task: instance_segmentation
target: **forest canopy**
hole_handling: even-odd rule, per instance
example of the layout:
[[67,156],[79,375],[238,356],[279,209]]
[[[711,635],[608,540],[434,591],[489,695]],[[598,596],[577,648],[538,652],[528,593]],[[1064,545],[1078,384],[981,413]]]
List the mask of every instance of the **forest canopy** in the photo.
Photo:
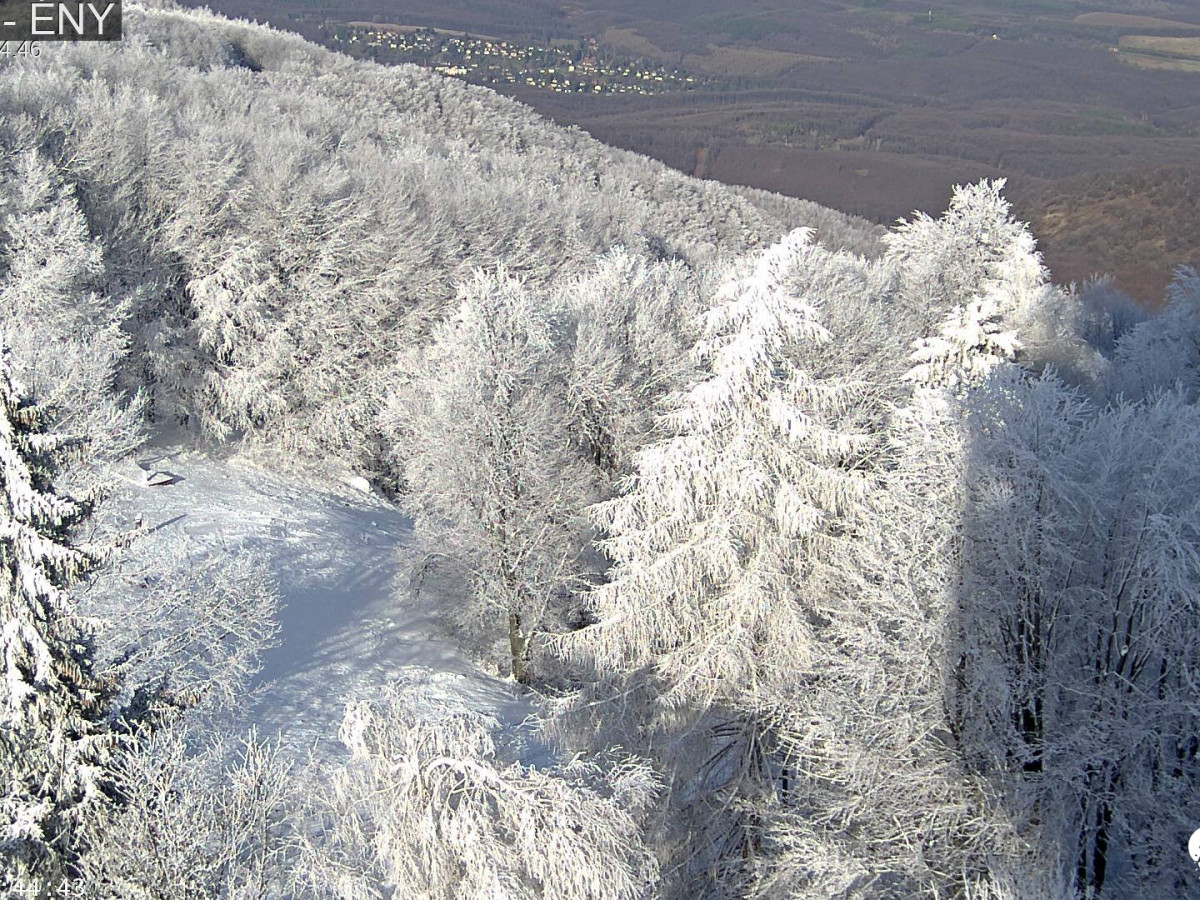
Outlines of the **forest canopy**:
[[[277,31],[164,4],[127,5],[121,45],[62,45],[36,59],[0,58],[0,893],[13,897],[164,898],[951,898],[993,900],[1200,897],[1185,842],[1200,819],[1200,412],[1200,274],[1181,269],[1153,317],[1106,282],[1058,286],[996,181],[958,187],[944,216],[915,215],[887,230],[809,203],[695,180],[548,122],[499,95],[415,69],[354,62]],[[281,569],[215,541],[148,550],[159,526],[121,517],[121,465],[177,441],[223,465],[229,453],[350,473],[413,523],[400,547],[394,611],[419,609],[531,713],[517,726],[461,701],[420,702],[400,677],[345,698],[339,751],[300,757],[238,723],[280,623]],[[176,476],[149,468],[149,483],[170,490]]]

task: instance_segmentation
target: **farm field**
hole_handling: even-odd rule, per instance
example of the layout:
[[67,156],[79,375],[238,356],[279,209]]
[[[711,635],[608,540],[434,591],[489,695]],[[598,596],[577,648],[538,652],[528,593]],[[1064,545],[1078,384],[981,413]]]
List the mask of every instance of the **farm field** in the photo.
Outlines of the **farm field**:
[[1076,24],[1088,26],[1143,29],[1165,29],[1195,31],[1200,31],[1200,26],[1181,21],[1148,16],[1103,12],[1081,14],[1072,21]]
[[1123,62],[1144,68],[1189,72],[1200,72],[1200,37],[1172,37],[1141,35],[1128,35],[1121,37],[1118,47]]

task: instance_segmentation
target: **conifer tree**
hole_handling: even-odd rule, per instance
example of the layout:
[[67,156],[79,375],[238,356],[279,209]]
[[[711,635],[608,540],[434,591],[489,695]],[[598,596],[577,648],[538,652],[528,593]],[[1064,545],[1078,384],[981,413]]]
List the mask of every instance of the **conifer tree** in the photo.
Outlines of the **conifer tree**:
[[1003,196],[1004,180],[956,186],[945,214],[937,220],[918,211],[911,221],[904,221],[885,238],[888,257],[898,269],[898,298],[931,325],[949,310],[1004,283],[1016,291],[1031,290],[1044,284],[1046,273],[1028,225],[1013,218],[1010,205]]
[[30,149],[14,155],[10,172],[3,173],[15,182],[15,199],[0,211],[0,342],[8,349],[12,374],[54,412],[53,426],[87,438],[89,461],[115,459],[138,443],[142,404],[136,396],[123,396],[115,389],[127,357],[128,341],[123,329],[128,319],[128,302],[111,293],[100,240],[93,238],[74,189],[44,155]]
[[[665,424],[675,433],[638,453],[627,493],[594,509],[596,521],[610,535],[602,544],[615,561],[614,578],[592,595],[600,622],[579,637],[602,669],[621,671],[651,663],[666,681],[669,696],[688,702],[728,699],[805,660],[806,627],[794,590],[810,555],[805,548],[820,540],[822,531],[865,492],[865,479],[844,462],[854,457],[863,436],[837,430],[832,413],[842,401],[838,383],[813,378],[795,362],[804,345],[827,339],[815,308],[825,297],[796,295],[787,281],[793,268],[810,274],[839,264],[838,258],[813,245],[808,230],[797,230],[761,256],[750,274],[726,283],[704,321],[705,336],[696,351],[712,374],[676,397]],[[837,285],[837,274],[824,280]]]
[[0,694],[0,893],[43,897],[70,876],[79,850],[80,826],[104,795],[104,763],[115,738],[106,726],[111,692],[94,671],[89,628],[76,617],[69,591],[99,565],[101,554],[73,543],[72,531],[91,514],[92,499],[76,499],[56,492],[52,481],[71,442],[46,430],[47,408],[30,401],[13,377],[5,355],[0,358]]
[[847,424],[857,400],[844,378],[807,368],[829,336],[819,319],[821,309],[862,288],[862,260],[821,249],[802,228],[739,269],[721,288],[704,320],[695,358],[708,376],[673,396],[662,427],[669,435],[636,453],[625,493],[592,509],[597,523],[608,535],[601,544],[615,562],[610,581],[591,593],[597,624],[560,640],[564,650],[593,665],[598,682],[615,681],[610,715],[627,718],[625,730],[640,728],[664,770],[673,773],[661,843],[680,896],[722,896],[726,887],[744,886],[762,849],[762,833],[777,800],[794,789],[796,774],[780,745],[778,707],[810,675],[817,656],[813,609],[821,603],[829,544],[842,538],[870,484],[860,465],[870,437]]
[[909,360],[915,364],[906,377],[922,386],[962,388],[981,381],[999,364],[1014,359],[1021,345],[1014,332],[1003,327],[1000,305],[995,295],[976,298],[952,310],[942,322],[936,335],[917,341]]

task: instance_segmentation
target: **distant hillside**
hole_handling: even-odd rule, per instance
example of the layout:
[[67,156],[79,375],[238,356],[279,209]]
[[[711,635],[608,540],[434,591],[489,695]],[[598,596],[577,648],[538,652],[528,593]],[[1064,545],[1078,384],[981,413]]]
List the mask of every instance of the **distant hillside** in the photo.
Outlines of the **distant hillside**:
[[1137,294],[1144,302],[1157,303],[1176,266],[1183,264],[1200,266],[1200,166],[1153,167],[1143,171],[1105,175],[1093,175],[1056,184],[1018,199],[1017,210],[1029,214],[1040,245],[1059,282],[1082,281],[1100,273],[1095,270],[1096,259],[1107,259],[1125,284],[1138,286]]
[[[457,34],[494,35],[520,43],[533,60],[491,83],[562,124],[579,126],[606,143],[646,154],[695,176],[787,193],[887,224],[918,209],[935,214],[945,208],[953,184],[1004,177],[1014,198],[1054,197],[1081,176],[1135,177],[1141,168],[1187,166],[1200,157],[1200,42],[1200,7],[1191,0],[1079,0],[966,0],[927,4],[896,0],[747,0],[734,6],[720,0],[570,0],[206,0],[227,14],[257,17],[378,61],[440,64],[471,81],[494,79],[485,55],[456,51],[435,59],[380,38],[347,42],[343,24],[351,21],[432,26]],[[1122,288],[1150,302],[1182,258],[1158,257],[1132,265],[1104,243],[1048,257],[1072,278],[1080,271],[1111,271]],[[649,93],[613,89],[613,71],[654,67],[682,70],[692,81],[688,87]],[[564,92],[552,52],[576,49],[584,38],[604,74]],[[1025,202],[1020,215],[1043,221],[1050,211]],[[1171,218],[1154,220],[1150,232],[1169,230]],[[1088,230],[1086,216],[1063,227]],[[1145,216],[1116,224],[1127,230]]]

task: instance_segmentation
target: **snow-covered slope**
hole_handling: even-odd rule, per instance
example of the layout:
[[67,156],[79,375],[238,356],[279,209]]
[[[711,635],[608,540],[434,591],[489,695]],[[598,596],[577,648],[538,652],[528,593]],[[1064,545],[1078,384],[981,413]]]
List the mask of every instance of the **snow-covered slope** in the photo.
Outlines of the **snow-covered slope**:
[[[115,501],[114,513],[155,530],[138,545],[139,556],[168,546],[185,536],[196,550],[231,555],[252,553],[268,565],[282,596],[278,644],[266,652],[247,717],[264,736],[278,734],[286,745],[302,753],[313,747],[321,754],[337,751],[339,726],[348,701],[377,695],[383,687],[401,685],[433,718],[442,710],[466,707],[511,725],[522,721],[530,710],[510,685],[483,674],[436,631],[427,611],[406,611],[396,553],[410,535],[410,522],[394,507],[331,475],[283,474],[240,458],[216,458],[193,451],[149,451],[117,471],[125,489]],[[149,472],[175,477],[147,479]]]

